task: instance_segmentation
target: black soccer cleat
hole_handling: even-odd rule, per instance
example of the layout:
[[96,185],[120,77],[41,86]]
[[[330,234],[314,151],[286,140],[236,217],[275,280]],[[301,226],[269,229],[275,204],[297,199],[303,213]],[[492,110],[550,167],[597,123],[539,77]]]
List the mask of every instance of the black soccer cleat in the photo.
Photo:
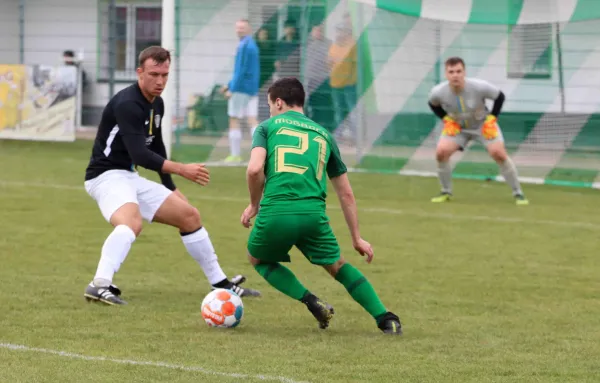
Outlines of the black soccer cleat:
[[109,305],[124,305],[128,303],[120,298],[121,290],[117,286],[113,285],[106,287],[101,287],[95,286],[92,281],[86,288],[84,295],[85,299],[89,302],[100,302]]
[[258,297],[262,294],[257,290],[249,288],[245,288],[240,286],[242,284],[246,281],[246,277],[242,275],[236,275],[228,281],[225,285],[221,287],[212,285],[212,290],[219,288],[229,289],[234,292],[241,297]]
[[387,312],[378,322],[378,327],[382,330],[384,334],[395,335],[402,335],[402,328],[399,317],[391,312]]
[[329,323],[333,317],[334,313],[334,308],[328,303],[323,301],[314,295],[309,293],[301,300],[319,323],[319,327],[322,329],[326,329],[329,325]]

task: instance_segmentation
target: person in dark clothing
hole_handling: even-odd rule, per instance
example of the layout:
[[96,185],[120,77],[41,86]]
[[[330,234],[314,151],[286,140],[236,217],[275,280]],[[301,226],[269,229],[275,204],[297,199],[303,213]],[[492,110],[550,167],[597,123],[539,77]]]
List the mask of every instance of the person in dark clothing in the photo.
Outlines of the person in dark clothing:
[[[209,181],[209,173],[203,164],[183,164],[166,159],[166,149],[162,139],[161,118],[164,114],[164,102],[160,96],[166,84],[171,60],[169,51],[159,46],[152,46],[142,51],[139,56],[138,81],[115,95],[105,107],[93,146],[89,163],[85,173],[85,190],[96,201],[103,216],[114,228],[104,243],[96,274],[85,290],[84,295],[86,299],[112,305],[121,305],[126,303],[120,296],[122,291],[112,284],[113,277],[125,260],[130,249],[142,229],[142,220],[162,223],[179,229],[182,240],[189,254],[199,263],[212,287],[230,289],[241,295],[260,295],[257,291],[242,288],[238,285],[246,280],[244,276],[237,276],[229,280],[221,268],[207,231],[203,225],[198,211],[175,186],[170,174],[176,174],[200,185],[206,185]],[[155,171],[160,175],[162,185],[139,175],[136,170],[137,165]]]

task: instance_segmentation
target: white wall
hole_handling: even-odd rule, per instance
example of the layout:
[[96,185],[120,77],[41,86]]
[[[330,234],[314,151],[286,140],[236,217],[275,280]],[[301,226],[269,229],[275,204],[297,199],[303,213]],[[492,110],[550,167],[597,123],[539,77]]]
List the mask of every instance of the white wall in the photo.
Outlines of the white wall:
[[[180,99],[182,104],[187,105],[189,94],[207,94],[215,83],[227,83],[232,72],[234,59],[239,40],[235,34],[235,22],[241,18],[248,18],[248,5],[246,1],[230,1],[203,25],[200,30],[191,35],[181,43],[180,70]],[[184,26],[186,26],[193,15],[189,14],[183,18]],[[201,12],[201,9],[195,9],[196,12]]]
[[[97,1],[93,0],[27,0],[25,11],[25,64],[58,64],[62,62],[62,52],[69,49],[76,51],[83,50],[84,54],[83,67],[87,74],[89,85],[83,97],[83,106],[90,106],[103,107],[109,99],[109,84],[96,82],[98,51],[98,10]],[[116,92],[129,85],[119,83],[114,86]],[[19,0],[8,0],[17,4]],[[0,4],[4,4],[7,0],[3,0]]]
[[19,53],[20,49],[19,44],[19,0],[0,0],[0,64],[19,64]]
[[85,64],[95,64],[96,56],[96,1],[66,0],[27,0],[25,11],[25,63],[30,64],[59,64],[62,60],[62,51],[69,49],[74,50],[85,49]]

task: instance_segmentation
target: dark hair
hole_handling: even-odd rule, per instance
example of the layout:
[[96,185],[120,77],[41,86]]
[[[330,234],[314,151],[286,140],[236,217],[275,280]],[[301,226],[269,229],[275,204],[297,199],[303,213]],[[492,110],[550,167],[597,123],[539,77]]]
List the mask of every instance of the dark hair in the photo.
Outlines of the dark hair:
[[74,52],[71,50],[66,50],[63,52],[63,56],[66,57],[74,58],[75,56]]
[[159,46],[150,46],[141,51],[139,55],[139,66],[143,67],[145,63],[148,59],[152,59],[154,61],[158,64],[162,64],[167,61],[171,62],[171,56],[170,52],[166,49]]
[[305,100],[305,92],[302,84],[296,77],[285,77],[274,82],[268,89],[268,94],[272,103],[278,98],[284,101],[289,107],[303,107]]
[[465,64],[463,59],[459,57],[455,56],[456,57],[452,57],[448,58],[445,62],[445,66],[447,67],[450,66],[454,66],[458,64],[461,64],[465,69]]

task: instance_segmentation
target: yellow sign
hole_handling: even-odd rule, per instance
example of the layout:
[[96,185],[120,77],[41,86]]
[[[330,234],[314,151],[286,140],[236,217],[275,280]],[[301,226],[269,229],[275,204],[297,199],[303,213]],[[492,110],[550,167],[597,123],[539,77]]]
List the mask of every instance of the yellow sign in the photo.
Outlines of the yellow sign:
[[77,69],[73,66],[66,66],[52,67],[46,66],[0,65],[0,138],[35,140],[71,141],[75,140],[75,128],[74,124],[76,107]]

